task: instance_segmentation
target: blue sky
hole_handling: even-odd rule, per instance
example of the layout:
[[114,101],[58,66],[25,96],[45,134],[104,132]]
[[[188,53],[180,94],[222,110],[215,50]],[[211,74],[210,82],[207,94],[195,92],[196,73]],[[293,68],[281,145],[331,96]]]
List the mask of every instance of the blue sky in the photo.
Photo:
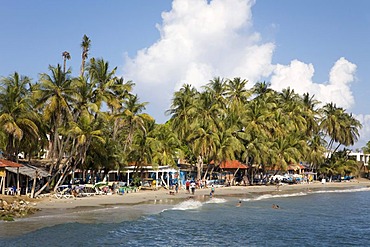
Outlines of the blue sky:
[[48,64],[55,65],[62,62],[62,51],[69,51],[72,57],[68,64],[72,69],[73,75],[78,75],[81,59],[80,45],[83,34],[88,35],[92,42],[89,56],[103,58],[113,67],[117,66],[119,75],[136,83],[135,91],[142,101],[150,102],[146,111],[154,116],[158,122],[163,122],[168,118],[163,112],[168,109],[172,93],[184,83],[191,83],[199,88],[216,76],[228,78],[241,77],[249,80],[251,86],[258,81],[268,81],[276,91],[289,86],[297,92],[315,94],[320,101],[331,101],[353,113],[365,125],[361,132],[361,139],[355,147],[360,147],[370,140],[370,114],[369,103],[370,87],[367,85],[370,77],[370,13],[370,1],[364,0],[308,0],[304,1],[288,0],[258,0],[254,1],[242,0],[144,0],[106,1],[96,0],[34,1],[20,0],[18,1],[2,1],[0,20],[0,76],[7,76],[15,71],[32,78],[36,82],[39,73],[48,73]]

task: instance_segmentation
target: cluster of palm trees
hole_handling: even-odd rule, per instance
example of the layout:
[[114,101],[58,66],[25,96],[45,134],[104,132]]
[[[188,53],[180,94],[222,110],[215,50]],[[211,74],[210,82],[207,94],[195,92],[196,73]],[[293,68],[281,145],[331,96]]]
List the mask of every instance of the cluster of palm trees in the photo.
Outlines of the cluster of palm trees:
[[66,174],[78,168],[84,170],[102,170],[120,169],[127,165],[134,165],[139,169],[145,165],[175,165],[179,158],[197,166],[199,179],[202,173],[204,164],[219,165],[222,161],[236,159],[249,164],[257,164],[266,170],[285,170],[288,164],[303,161],[309,162],[316,169],[332,165],[325,157],[326,150],[336,151],[340,145],[348,146],[353,144],[358,140],[360,123],[343,109],[331,104],[318,108],[319,103],[311,96],[307,94],[300,96],[289,88],[278,92],[271,89],[267,83],[258,83],[248,91],[247,81],[240,78],[228,79],[214,78],[200,92],[190,85],[185,85],[174,94],[171,107],[167,112],[171,120],[164,124],[157,124],[154,118],[144,112],[147,103],[140,102],[138,96],[133,93],[134,83],[116,75],[116,68],[111,69],[108,62],[103,59],[89,58],[90,39],[85,35],[81,41],[82,58],[79,76],[73,77],[66,64],[71,57],[67,51],[62,53],[63,65],[49,66],[49,73],[41,73],[37,82],[33,84],[29,78],[15,73],[7,77],[1,78],[0,93],[0,148],[8,159],[17,161],[19,153],[23,152],[29,160],[39,157],[46,151],[50,164],[51,181],[57,184],[63,182]]
[[62,182],[66,175],[78,168],[85,170],[106,170],[116,169],[128,164],[156,164],[163,163],[174,164],[173,155],[175,151],[171,146],[171,132],[164,126],[156,125],[154,119],[147,114],[143,113],[146,103],[140,103],[138,96],[133,93],[134,83],[116,75],[116,68],[110,68],[109,63],[102,59],[92,58],[88,60],[90,40],[85,34],[81,43],[82,51],[82,58],[80,75],[76,77],[71,77],[71,70],[67,68],[66,63],[71,57],[67,51],[62,53],[63,65],[49,66],[49,72],[40,74],[38,81],[34,84],[28,77],[20,75],[16,72],[8,77],[1,78],[0,85],[0,148],[7,159],[18,161],[18,153],[24,153],[28,160],[42,156],[46,151],[50,166],[51,181],[56,182],[55,186]]
[[348,160],[348,155],[339,159],[335,154],[341,145],[346,146],[353,145],[359,137],[360,122],[341,108],[332,103],[327,104],[320,107],[320,103],[307,93],[301,96],[289,88],[284,89],[280,92],[271,89],[266,82],[257,83],[248,91],[247,86],[248,81],[240,78],[228,79],[214,78],[200,92],[190,85],[184,85],[179,91],[175,92],[171,108],[168,112],[171,116],[171,124],[181,143],[181,147],[190,163],[197,163],[199,179],[204,164],[219,164],[223,161],[236,159],[245,163],[256,167],[255,171],[286,171],[289,164],[296,164],[303,161],[310,165],[312,170],[320,171],[329,175],[353,172],[358,167],[351,162],[343,161],[344,159]]

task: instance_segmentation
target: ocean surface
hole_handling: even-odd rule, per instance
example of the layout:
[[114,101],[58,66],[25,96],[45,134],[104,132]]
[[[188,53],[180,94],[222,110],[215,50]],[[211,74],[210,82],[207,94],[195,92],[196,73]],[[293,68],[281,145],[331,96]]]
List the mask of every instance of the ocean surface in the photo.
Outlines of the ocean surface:
[[[366,187],[332,190],[317,190],[285,193],[276,191],[272,194],[249,194],[242,197],[234,196],[193,199],[175,202],[169,204],[154,202],[150,204],[135,206],[135,210],[130,207],[125,206],[77,211],[47,216],[33,217],[12,222],[0,222],[0,246],[143,246],[298,246],[370,246],[370,189]],[[23,228],[26,233],[14,235],[14,227]],[[279,205],[279,209],[272,209],[273,204]],[[74,223],[64,223],[76,220]],[[240,199],[241,205],[237,206]],[[9,235],[3,234],[9,231]]]

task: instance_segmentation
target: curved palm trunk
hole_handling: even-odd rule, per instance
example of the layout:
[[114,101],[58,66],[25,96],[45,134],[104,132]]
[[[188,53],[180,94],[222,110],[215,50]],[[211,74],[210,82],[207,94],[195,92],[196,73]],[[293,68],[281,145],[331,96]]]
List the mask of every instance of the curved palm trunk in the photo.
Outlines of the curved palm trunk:
[[201,156],[199,156],[198,159],[196,166],[197,168],[197,180],[201,179],[201,177],[204,165],[203,160]]

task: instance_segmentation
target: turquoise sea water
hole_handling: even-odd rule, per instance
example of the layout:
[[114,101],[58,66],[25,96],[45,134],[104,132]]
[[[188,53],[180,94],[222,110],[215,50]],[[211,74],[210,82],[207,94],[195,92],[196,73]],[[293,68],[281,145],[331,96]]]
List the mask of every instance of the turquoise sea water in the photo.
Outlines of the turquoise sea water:
[[[370,246],[370,189],[362,187],[339,190],[322,190],[286,193],[276,192],[272,194],[248,194],[241,198],[233,196],[208,198],[201,200],[190,199],[171,205],[162,204],[149,214],[135,213],[130,213],[123,217],[118,217],[131,209],[124,207],[105,208],[101,211],[91,211],[85,214],[85,223],[65,223],[45,227],[38,230],[17,236],[0,238],[0,246],[172,246]],[[53,217],[80,217],[80,215],[60,215],[45,219],[36,219],[40,221],[54,221]],[[1,222],[0,229],[5,229],[7,223]],[[281,208],[273,209],[271,204],[278,204]],[[235,207],[239,200],[243,201],[240,207]],[[25,219],[24,224],[26,225],[29,220]]]

